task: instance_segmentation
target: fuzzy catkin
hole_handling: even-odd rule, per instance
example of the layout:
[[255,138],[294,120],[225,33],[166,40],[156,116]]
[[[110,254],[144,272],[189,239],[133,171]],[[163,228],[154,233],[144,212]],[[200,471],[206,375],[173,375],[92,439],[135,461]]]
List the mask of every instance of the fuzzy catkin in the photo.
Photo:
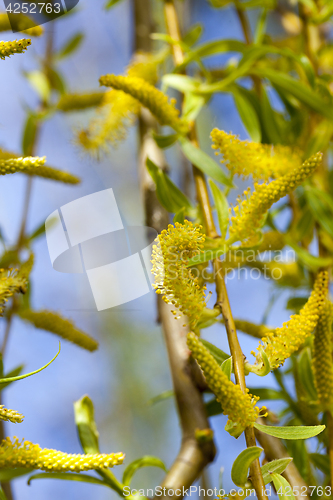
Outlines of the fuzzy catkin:
[[333,370],[332,347],[331,341],[332,331],[331,327],[333,318],[333,304],[327,300],[321,312],[314,335],[313,352],[313,368],[315,384],[317,390],[319,402],[324,410],[333,411]]
[[214,358],[194,333],[190,332],[187,338],[187,343],[192,355],[196,360],[203,371],[207,384],[223,407],[223,413],[228,416],[231,421],[238,424],[244,429],[254,424],[259,415],[259,408],[255,406],[259,398],[254,397],[250,394],[244,394],[239,386],[230,381]]
[[4,309],[6,303],[10,297],[19,292],[24,293],[27,282],[26,276],[20,276],[16,270],[8,269],[0,269],[0,316],[2,316]]
[[[156,240],[157,244],[153,246],[152,260],[153,266],[151,271],[155,278],[154,288],[157,293],[162,295],[163,300],[167,303],[175,305],[181,313],[188,317],[190,325],[193,327],[199,319],[205,304],[205,297],[204,288],[200,287],[198,278],[194,277],[190,268],[187,267],[188,260],[195,255],[202,249],[205,238],[201,231],[201,226],[194,226],[190,221],[185,220],[184,224],[176,223],[174,226],[170,224],[167,230],[163,230]],[[173,312],[177,318],[177,312],[173,311]]]
[[227,242],[229,244],[239,241],[250,239],[255,237],[258,229],[263,225],[267,211],[273,204],[286,195],[291,192],[313,173],[322,161],[322,153],[317,153],[299,167],[294,169],[289,173],[267,184],[260,184],[255,183],[252,195],[250,188],[244,192],[245,199],[239,198],[239,204],[234,209],[235,215],[231,217],[230,236]]
[[9,57],[14,54],[19,53],[23,53],[31,43],[31,39],[20,39],[22,40],[7,41],[9,42],[0,41],[0,59],[5,59],[5,57]]
[[292,315],[289,321],[284,323],[282,327],[276,329],[262,339],[262,343],[258,348],[257,361],[261,363],[261,352],[263,349],[269,360],[272,369],[278,368],[288,358],[301,347],[306,339],[313,331],[317,324],[319,318],[322,313],[323,307],[328,290],[328,275],[327,271],[322,271],[318,273],[313,290],[306,304],[301,310],[299,314]]
[[57,471],[64,472],[68,471],[77,472],[103,469],[121,464],[124,459],[124,453],[75,455],[65,453],[51,449],[42,449],[38,444],[34,444],[28,441],[20,441],[15,437],[11,440],[8,436],[0,446],[0,468],[2,469],[22,467],[38,469],[48,471]]
[[0,420],[7,421],[9,421],[13,423],[20,423],[24,420],[24,416],[14,410],[8,409],[3,406],[5,405],[0,405]]
[[92,352],[98,348],[98,343],[90,336],[76,327],[73,322],[53,312],[45,310],[39,311],[35,311],[28,309],[22,309],[18,311],[19,316],[24,320],[33,324],[36,328],[45,330],[55,334],[62,338],[71,342],[79,346],[80,347]]
[[140,104],[149,109],[161,125],[168,125],[181,134],[186,134],[188,130],[188,124],[179,118],[179,112],[171,102],[170,104],[168,97],[159,90],[141,78],[126,76],[117,76],[112,74],[108,74],[101,77],[99,81],[101,85],[110,87],[124,92],[139,101]]
[[69,112],[85,110],[89,108],[94,107],[100,106],[103,102],[105,96],[105,92],[90,92],[92,93],[77,94],[79,93],[67,94],[63,94],[60,98],[57,105],[57,109],[65,113]]
[[247,140],[241,141],[237,135],[229,134],[222,130],[214,129],[211,133],[213,144],[212,148],[219,151],[223,156],[221,161],[231,172],[244,178],[251,175],[255,181],[262,180],[267,181],[271,178],[277,178],[288,173],[291,170],[301,165],[302,161],[300,151],[295,150],[287,146],[279,145],[272,146],[272,145],[251,142]]

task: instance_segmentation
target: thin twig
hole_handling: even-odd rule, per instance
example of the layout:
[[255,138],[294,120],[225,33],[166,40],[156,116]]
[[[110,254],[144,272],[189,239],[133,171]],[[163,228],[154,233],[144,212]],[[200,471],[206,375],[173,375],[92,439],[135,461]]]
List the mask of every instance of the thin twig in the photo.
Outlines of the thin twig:
[[[214,270],[216,278],[216,286],[217,298],[216,305],[220,310],[223,316],[225,324],[234,367],[236,382],[245,394],[246,388],[244,369],[244,357],[238,339],[223,275],[223,269],[220,260],[216,259],[214,262]],[[193,167],[195,181],[198,201],[202,211],[206,233],[211,238],[215,238],[219,235],[216,230],[211,206],[205,177],[202,172],[195,167]],[[173,0],[165,0],[165,16],[168,33],[173,39],[180,42],[181,38],[177,14]],[[250,470],[250,476],[258,498],[258,500],[267,500],[264,483],[260,467],[259,458],[252,463]],[[174,61],[176,65],[182,64],[184,59],[184,55],[180,44],[173,44],[172,46]],[[256,445],[255,435],[252,426],[245,429],[246,443],[248,447]],[[195,125],[193,124],[189,137],[194,145],[198,145]]]

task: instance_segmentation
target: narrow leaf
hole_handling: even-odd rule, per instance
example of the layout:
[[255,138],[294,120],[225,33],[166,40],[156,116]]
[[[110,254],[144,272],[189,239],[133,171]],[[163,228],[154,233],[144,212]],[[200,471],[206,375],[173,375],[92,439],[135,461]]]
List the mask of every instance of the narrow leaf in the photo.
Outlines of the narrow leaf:
[[272,481],[271,473],[275,473],[279,474],[283,473],[289,464],[293,459],[291,458],[283,458],[281,459],[274,460],[272,461],[267,463],[261,467],[261,471],[263,476],[264,483],[267,484]]
[[230,358],[230,355],[227,354],[223,351],[214,345],[207,341],[203,339],[199,339],[202,343],[209,351],[220,365],[226,360]]
[[225,373],[229,380],[231,379],[232,367],[232,357],[230,357],[224,361],[221,366],[222,371]]
[[134,461],[128,465],[123,474],[123,481],[122,481],[124,485],[129,485],[136,471],[140,468],[150,466],[154,467],[158,467],[162,469],[167,472],[166,468],[163,462],[159,458],[152,456],[143,456],[143,457]]
[[236,485],[240,487],[244,487],[248,480],[248,470],[253,461],[258,458],[262,454],[263,449],[256,446],[252,446],[242,451],[238,456],[234,462],[232,466],[231,475],[232,480]]
[[38,370],[23,375],[12,377],[8,377],[0,379],[0,384],[8,384],[9,382],[13,382],[19,380],[29,377],[40,372],[49,366],[58,356],[60,352],[61,348],[60,341],[59,344],[59,350],[57,354],[52,358],[50,362],[49,362]]
[[80,473],[79,474],[71,473],[65,473],[43,472],[45,473],[36,474],[29,477],[28,481],[28,485],[30,485],[31,481],[37,479],[53,479],[71,481],[81,482],[100,485],[110,487],[107,483],[99,479],[89,475]]
[[233,95],[236,107],[243,123],[251,138],[255,142],[261,142],[261,128],[259,120],[256,111],[251,102],[247,97],[245,93],[234,90]]
[[258,423],[254,423],[254,427],[260,431],[269,435],[282,439],[307,439],[315,436],[322,432],[325,428],[325,425],[309,426],[284,426],[278,427],[267,425],[263,425]]
[[284,477],[279,474],[275,473],[273,473],[272,475],[271,473],[273,483],[280,500],[295,500],[295,498],[292,492],[292,489],[289,483]]
[[229,187],[233,187],[232,180],[223,172],[222,167],[217,163],[207,154],[202,150],[193,145],[189,140],[184,138],[180,138],[180,143],[182,151],[189,161],[207,175],[213,179]]
[[94,408],[93,403],[88,396],[84,396],[79,400],[74,403],[74,407],[75,421],[77,428],[81,445],[83,450],[87,454],[94,454],[99,453],[99,445],[98,441],[99,435],[96,424],[94,418]]
[[224,193],[220,189],[214,182],[213,180],[209,179],[209,183],[211,191],[213,196],[215,207],[218,217],[219,225],[222,239],[225,240],[229,221],[229,207],[228,202]]

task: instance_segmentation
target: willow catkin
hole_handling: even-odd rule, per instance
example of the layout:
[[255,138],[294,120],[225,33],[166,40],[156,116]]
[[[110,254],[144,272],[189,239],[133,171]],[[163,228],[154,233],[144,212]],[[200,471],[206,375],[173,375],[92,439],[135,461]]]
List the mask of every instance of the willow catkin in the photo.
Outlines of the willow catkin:
[[124,459],[124,453],[75,455],[65,453],[51,449],[43,449],[38,445],[24,440],[20,441],[15,436],[12,441],[8,436],[0,446],[0,468],[3,469],[20,467],[38,469],[47,471],[62,472],[70,471],[75,472],[104,469],[116,465],[120,465]]
[[332,334],[333,304],[327,299],[319,317],[318,322],[315,330],[313,348],[313,368],[315,384],[317,391],[319,401],[323,409],[333,411],[333,371],[332,348],[331,338]]

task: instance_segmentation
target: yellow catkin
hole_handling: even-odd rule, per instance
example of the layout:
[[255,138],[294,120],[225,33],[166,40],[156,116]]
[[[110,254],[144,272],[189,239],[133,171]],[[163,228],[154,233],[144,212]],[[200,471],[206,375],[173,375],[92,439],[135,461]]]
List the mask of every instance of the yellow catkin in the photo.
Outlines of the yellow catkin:
[[13,423],[20,423],[24,420],[24,416],[14,410],[8,409],[3,406],[5,405],[0,405],[0,420],[7,421],[9,421]]
[[[197,323],[205,306],[205,297],[204,288],[200,287],[198,278],[193,275],[191,269],[187,267],[188,260],[195,255],[202,249],[205,238],[201,231],[201,226],[194,226],[191,222],[186,220],[184,224],[176,223],[174,226],[170,224],[167,230],[163,230],[156,240],[157,245],[154,245],[152,255],[152,273],[155,277],[154,287],[157,293],[162,295],[165,302],[176,306],[182,314],[188,317],[190,325],[193,326]],[[177,318],[177,312],[173,311],[173,312]]]
[[14,54],[19,53],[23,53],[31,43],[31,39],[20,39],[22,40],[7,41],[9,42],[0,41],[0,59],[5,59],[5,57],[9,57]]
[[24,320],[33,324],[36,328],[45,330],[55,334],[62,338],[71,342],[89,351],[95,351],[98,347],[98,343],[90,336],[76,327],[73,322],[56,313],[47,310],[35,311],[28,309],[22,309],[18,311],[19,316]]
[[[134,124],[141,109],[141,105],[138,100],[127,94],[121,90],[116,90],[112,89],[104,93],[104,98],[98,110],[98,116],[91,121],[87,130],[80,130],[77,136],[77,141],[85,150],[91,154],[95,154],[102,150],[106,150],[110,144],[114,145],[121,140],[125,139],[128,127]],[[157,71],[159,59],[153,55],[146,53],[136,53],[126,71],[127,76],[143,79],[153,85],[157,83]]]
[[61,96],[59,100],[57,105],[57,109],[63,112],[68,112],[79,111],[94,107],[100,106],[103,102],[105,96],[105,92],[93,92],[89,93],[84,93],[80,94],[76,93],[72,94],[65,94]]
[[6,159],[0,158],[0,175],[11,174],[17,172],[22,172],[34,170],[45,164],[46,158],[45,156],[43,157],[23,157]]
[[27,281],[26,277],[22,276],[18,274],[17,270],[7,269],[0,269],[0,316],[2,316],[5,305],[9,298],[13,296],[16,293],[25,293]]
[[278,328],[271,332],[262,339],[262,344],[258,346],[257,362],[262,363],[261,351],[264,350],[268,358],[272,369],[275,369],[284,364],[282,363],[295,352],[303,345],[307,337],[309,337],[315,328],[319,318],[322,313],[323,307],[328,290],[328,275],[327,271],[322,271],[318,273],[313,290],[307,302],[301,310],[299,314],[292,315],[289,321],[284,323],[282,327]]
[[211,134],[213,144],[212,148],[219,151],[223,156],[222,162],[231,172],[244,178],[251,175],[255,181],[262,180],[267,181],[271,178],[277,178],[302,164],[300,152],[287,146],[279,145],[274,146],[270,145],[252,142],[247,140],[241,141],[238,136],[226,133],[225,131],[214,129]]
[[240,198],[238,206],[234,207],[234,211],[235,215],[231,217],[230,237],[227,243],[231,244],[238,240],[242,241],[251,238],[255,237],[257,230],[263,225],[267,211],[276,202],[292,191],[313,173],[322,161],[322,153],[317,153],[299,167],[294,169],[289,173],[267,184],[260,184],[255,183],[252,195],[250,188],[244,192],[245,199]]
[[101,76],[100,81],[101,85],[113,88],[124,92],[137,100],[153,114],[160,124],[172,127],[176,131],[181,134],[186,134],[188,130],[188,124],[179,118],[179,112],[165,94],[141,78],[126,76],[119,76],[111,74]]
[[45,165],[46,158],[33,157],[21,158],[14,153],[0,149],[0,175],[4,175],[10,173],[20,172],[26,175],[32,175],[60,182],[72,184],[77,184],[81,181],[78,177],[68,172],[56,169]]
[[0,13],[0,32],[8,31],[12,31],[12,29],[30,36],[35,36],[37,37],[43,35],[43,28],[40,26],[36,26],[34,22],[31,18],[26,15],[21,13],[13,14],[11,16],[11,22],[9,21],[9,17],[7,13]]
[[315,383],[317,390],[319,401],[323,409],[326,410],[333,411],[333,371],[332,348],[331,342],[333,313],[333,304],[327,300],[319,317],[314,337],[313,350],[313,368]]
[[187,343],[192,355],[197,361],[201,368],[206,379],[207,384],[223,407],[223,413],[228,416],[231,421],[240,425],[242,429],[253,425],[259,414],[259,408],[255,406],[259,398],[254,397],[250,394],[244,394],[239,386],[230,381],[215,359],[200,341],[194,333],[189,332]]
[[124,459],[124,453],[100,454],[91,454],[81,455],[69,454],[50,449],[43,449],[38,445],[25,440],[20,441],[15,436],[12,441],[8,436],[0,446],[0,468],[2,469],[22,467],[38,469],[48,471],[62,472],[69,471],[78,472],[92,470],[104,469],[116,465],[120,465]]

